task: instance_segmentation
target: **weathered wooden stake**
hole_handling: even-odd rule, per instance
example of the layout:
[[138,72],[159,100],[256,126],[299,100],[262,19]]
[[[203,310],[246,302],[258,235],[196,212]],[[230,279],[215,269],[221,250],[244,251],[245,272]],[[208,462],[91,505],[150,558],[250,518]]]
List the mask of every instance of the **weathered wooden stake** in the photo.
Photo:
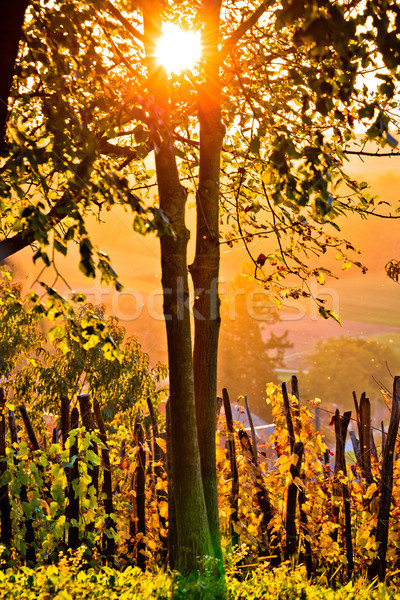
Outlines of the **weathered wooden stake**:
[[[166,464],[166,457],[157,440],[160,436],[157,420],[151,398],[147,398],[147,403],[151,420],[153,444],[153,468],[155,483],[157,485],[157,479],[164,480],[165,474],[164,467]],[[167,520],[164,516],[160,514],[160,508],[161,502],[168,502],[168,495],[164,489],[159,489],[156,485],[156,499],[158,508],[160,528],[165,531],[167,527]],[[162,557],[165,563],[167,558],[168,548],[168,538],[160,532],[160,539],[162,547]]]
[[38,441],[35,434],[28,414],[25,405],[20,405],[19,408],[22,419],[27,432],[30,443],[35,451],[40,449]]
[[254,457],[254,461],[257,466],[258,462],[258,455],[257,442],[255,430],[251,413],[248,402],[247,395],[246,394],[244,398],[245,400],[245,405],[248,418],[251,432],[252,440],[252,444]]
[[[66,519],[70,525],[68,533],[68,545],[70,549],[75,550],[79,547],[79,498],[74,489],[74,481],[76,486],[79,480],[78,438],[78,432],[76,431],[74,442],[70,444],[69,454],[70,462],[74,461],[72,467],[69,468],[67,472],[68,484],[68,509],[66,512]],[[71,417],[70,421],[71,425],[71,431],[77,430],[79,427],[79,411],[77,407],[74,407],[71,412]],[[73,519],[76,523],[72,523]]]
[[[351,418],[351,411],[345,412],[341,418],[339,410],[336,410],[335,417],[336,450],[335,459],[335,466],[334,473],[335,477],[334,486],[334,497],[341,495],[343,499],[344,517],[344,535],[346,548],[347,567],[349,578],[354,570],[353,546],[352,542],[351,527],[350,494],[347,484],[342,483],[338,480],[340,470],[345,477],[347,473],[345,454],[345,446],[348,426]],[[339,509],[337,505],[334,509],[334,513],[337,523],[338,519]],[[337,539],[337,529],[335,532],[335,539]]]
[[[80,412],[83,426],[85,427],[86,431],[92,433],[95,429],[95,422],[92,410],[92,406],[89,394],[80,394],[77,396],[80,407]],[[99,479],[99,467],[96,465],[88,466],[88,474],[91,478],[93,487],[94,487],[96,495],[98,495]],[[91,445],[93,453],[98,457],[98,446],[96,442],[92,440]],[[95,523],[92,523],[89,529],[93,529]]]
[[[0,521],[1,525],[0,538],[1,543],[10,551],[12,540],[11,506],[9,495],[9,488],[8,483],[5,483],[0,486]],[[5,396],[4,389],[0,387],[0,477],[6,473],[7,469],[6,442],[6,432],[5,409]]]
[[298,492],[298,485],[295,480],[300,478],[300,471],[304,450],[304,446],[302,442],[296,442],[292,453],[298,458],[296,464],[291,464],[290,471],[292,477],[292,481],[289,485],[287,498],[286,515],[286,541],[285,560],[289,559],[297,552],[297,547],[296,511]]
[[294,417],[298,417],[300,414],[300,397],[299,390],[298,379],[296,375],[291,376],[291,393],[296,397],[297,401],[297,406],[295,403],[293,406],[293,413]]
[[227,427],[227,435],[228,453],[230,464],[231,477],[232,483],[230,499],[231,510],[230,521],[230,529],[232,545],[235,546],[239,544],[238,523],[238,508],[239,486],[239,481],[236,454],[235,439],[233,421],[229,395],[227,389],[223,388],[223,399],[225,416]]
[[65,445],[68,438],[69,433],[70,429],[70,402],[69,397],[63,395],[60,397],[61,405],[61,426],[62,446],[65,450]]
[[291,454],[293,454],[295,442],[295,436],[293,423],[288,392],[286,383],[284,381],[282,384],[282,390],[284,405],[289,437],[290,449]]
[[[101,451],[103,463],[103,492],[105,496],[104,503],[105,511],[107,516],[105,522],[105,526],[109,531],[114,527],[114,523],[110,515],[114,512],[113,506],[112,489],[112,484],[110,460],[109,450],[107,444],[107,440],[106,431],[101,408],[96,398],[93,401],[93,405],[95,417],[99,431],[99,436],[103,446]],[[112,561],[114,557],[115,547],[115,541],[110,532],[110,537],[103,535],[103,551],[106,557],[107,561]]]
[[[24,540],[27,548],[26,551],[26,559],[27,565],[33,567],[36,563],[36,553],[34,545],[35,539],[33,524],[33,518],[28,518],[25,522],[25,533]],[[10,434],[12,444],[18,444],[18,432],[15,420],[15,416],[13,411],[9,410],[8,420],[9,424]],[[21,484],[20,495],[20,500],[22,504],[27,503],[28,500],[26,486]],[[15,453],[14,455],[14,461],[15,465],[18,465],[18,459]]]
[[146,461],[146,454],[144,448],[144,431],[141,423],[138,420],[135,424],[134,433],[135,443],[138,449],[137,454],[136,479],[136,504],[137,526],[137,533],[142,535],[137,544],[137,566],[144,571],[146,567],[146,558],[144,552],[145,548],[145,544],[142,538],[146,535],[145,505]]
[[269,499],[268,492],[263,483],[262,474],[259,465],[256,465],[254,458],[254,454],[251,442],[247,432],[243,429],[239,429],[238,434],[239,438],[244,454],[248,453],[250,460],[250,464],[253,466],[255,478],[254,486],[256,490],[256,496],[262,515],[262,521],[266,531],[271,560],[271,566],[275,567],[280,564],[281,559],[277,542],[272,536],[269,526],[271,520],[273,516],[273,509]]
[[378,576],[380,581],[384,581],[386,573],[386,556],[388,540],[390,510],[393,486],[393,463],[395,450],[400,418],[400,376],[394,377],[392,409],[391,415],[383,457],[380,484],[380,497],[376,537],[378,552],[369,570],[369,576],[373,578]]

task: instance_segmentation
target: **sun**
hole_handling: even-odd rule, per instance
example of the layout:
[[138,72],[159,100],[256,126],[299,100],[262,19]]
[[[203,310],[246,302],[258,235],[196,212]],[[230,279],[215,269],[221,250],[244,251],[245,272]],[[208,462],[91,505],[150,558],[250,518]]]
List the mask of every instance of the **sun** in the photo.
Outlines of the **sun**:
[[196,32],[184,30],[178,26],[171,23],[163,24],[163,35],[159,40],[156,47],[156,56],[158,63],[164,66],[168,73],[177,73],[184,70],[193,70],[195,64],[199,61],[201,53],[201,43],[200,32]]

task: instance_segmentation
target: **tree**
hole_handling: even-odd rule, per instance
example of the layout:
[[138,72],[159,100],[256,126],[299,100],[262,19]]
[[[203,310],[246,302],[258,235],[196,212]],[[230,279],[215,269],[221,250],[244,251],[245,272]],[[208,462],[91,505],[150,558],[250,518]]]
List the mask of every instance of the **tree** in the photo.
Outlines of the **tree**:
[[[348,212],[377,214],[379,209],[362,184],[352,180],[343,170],[346,153],[366,151],[354,141],[354,122],[361,121],[368,139],[396,147],[388,126],[395,105],[400,47],[396,26],[400,8],[386,1],[349,4],[331,1],[241,3],[206,0],[198,3],[162,3],[158,0],[84,3],[79,0],[34,1],[29,5],[9,103],[10,109],[1,165],[2,235],[0,255],[2,259],[35,242],[34,259],[57,269],[56,253],[66,254],[70,240],[79,244],[81,269],[91,278],[99,271],[102,279],[120,287],[108,257],[92,244],[85,224],[90,215],[101,219],[101,212],[120,202],[133,210],[133,227],[140,233],[156,232],[160,235],[162,272],[170,370],[171,455],[177,537],[174,549],[176,566],[184,573],[198,567],[203,556],[221,557],[215,467],[216,370],[219,323],[218,276],[220,243],[220,219],[231,228],[222,235],[228,245],[242,239],[253,261],[256,278],[276,296],[310,295],[306,279],[314,276],[321,284],[328,273],[315,258],[332,248],[343,260],[343,268],[361,264],[351,255],[355,248],[338,234],[337,218]],[[168,77],[153,55],[165,19],[202,29],[203,53],[197,70]],[[190,270],[194,287],[194,345],[192,353],[186,249],[189,233],[185,225],[185,206],[188,193],[195,195],[197,208],[196,255]],[[365,71],[380,69],[378,89],[369,90],[358,76]],[[275,238],[276,248],[252,255],[251,241]],[[159,205],[145,202],[156,183]],[[322,315],[338,318],[316,297]],[[145,157],[154,152],[155,179]]]
[[[358,398],[364,391],[370,400],[372,410],[376,413],[381,413],[380,418],[384,419],[388,416],[381,390],[390,391],[393,378],[392,374],[398,359],[390,347],[376,341],[363,339],[339,337],[329,339],[324,342],[319,342],[315,352],[308,357],[306,365],[308,371],[301,375],[302,394],[311,399],[318,397],[323,402],[322,407],[334,404],[342,410],[354,410],[354,405],[352,393],[356,391]],[[330,414],[325,420],[330,420]]]
[[254,283],[252,276],[244,277],[237,273],[230,283],[226,292],[221,301],[221,328],[219,345],[218,368],[218,377],[222,386],[228,388],[231,399],[236,401],[239,396],[247,395],[252,411],[265,420],[271,419],[271,409],[266,403],[266,384],[276,380],[276,368],[283,365],[285,351],[292,346],[288,338],[288,330],[281,336],[271,333],[267,341],[263,326],[279,320],[279,314],[276,306],[268,297],[267,293]]

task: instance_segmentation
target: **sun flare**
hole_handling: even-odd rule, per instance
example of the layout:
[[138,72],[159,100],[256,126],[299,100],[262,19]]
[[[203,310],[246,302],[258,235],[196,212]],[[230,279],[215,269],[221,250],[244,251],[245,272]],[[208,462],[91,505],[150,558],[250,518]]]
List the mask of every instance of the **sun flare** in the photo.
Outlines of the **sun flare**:
[[157,61],[164,66],[168,73],[174,72],[177,73],[184,70],[192,70],[200,58],[201,52],[201,43],[200,32],[196,32],[184,30],[178,26],[170,23],[163,24],[163,34],[157,44],[156,55]]

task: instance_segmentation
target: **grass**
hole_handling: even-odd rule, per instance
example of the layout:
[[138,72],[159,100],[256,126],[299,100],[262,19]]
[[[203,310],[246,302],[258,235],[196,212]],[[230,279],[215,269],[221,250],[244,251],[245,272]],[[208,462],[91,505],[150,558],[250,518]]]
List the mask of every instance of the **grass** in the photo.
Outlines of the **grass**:
[[[174,578],[169,574],[162,571],[144,574],[136,567],[130,567],[121,572],[107,567],[98,569],[80,570],[69,563],[61,561],[58,566],[41,567],[35,570],[24,568],[0,572],[0,597],[4,600],[140,600],[144,599],[163,600],[170,598],[190,600],[214,600],[223,596],[221,585],[210,577]],[[303,568],[298,568],[291,572],[285,567],[269,573],[256,570],[248,574],[244,580],[239,580],[231,575],[227,575],[226,588],[226,599],[231,600],[336,600],[400,600],[400,594],[394,585],[373,584],[362,579],[332,589],[322,577],[311,583],[306,580]]]

